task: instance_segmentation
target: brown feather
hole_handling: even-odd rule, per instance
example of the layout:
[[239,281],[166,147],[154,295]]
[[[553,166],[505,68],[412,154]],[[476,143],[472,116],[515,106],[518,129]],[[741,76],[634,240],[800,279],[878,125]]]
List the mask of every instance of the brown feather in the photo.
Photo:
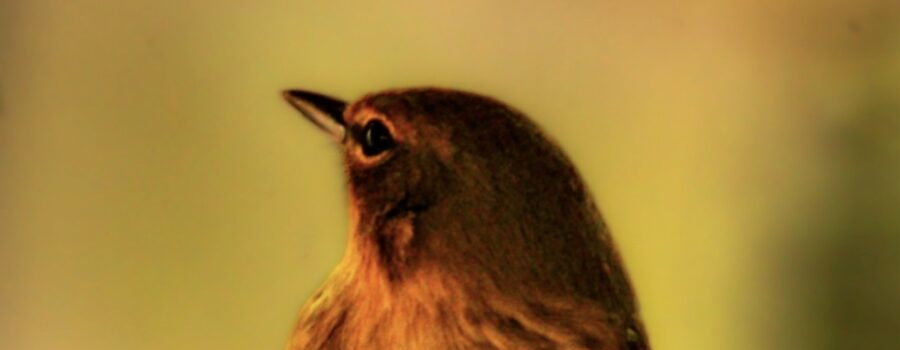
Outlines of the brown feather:
[[[323,287],[304,306],[289,349],[649,349],[632,290],[610,234],[577,171],[561,150],[522,114],[494,100],[473,94],[439,89],[395,90],[367,96],[345,110],[343,117],[351,136],[345,143],[345,161],[351,197],[352,232],[345,258]],[[398,145],[387,154],[376,157],[361,156],[356,144],[363,125],[374,117],[386,122]]]

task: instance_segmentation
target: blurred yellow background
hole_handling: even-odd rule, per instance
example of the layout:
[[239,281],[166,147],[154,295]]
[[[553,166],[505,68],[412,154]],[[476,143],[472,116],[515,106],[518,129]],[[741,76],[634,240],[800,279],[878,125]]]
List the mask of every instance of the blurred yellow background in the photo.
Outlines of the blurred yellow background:
[[300,86],[353,100],[366,92],[392,87],[439,85],[490,94],[525,111],[564,146],[593,190],[621,248],[639,295],[651,340],[656,349],[899,349],[900,334],[900,2],[888,0],[834,1],[520,1],[79,1],[0,1],[0,349],[280,349],[285,343],[300,306],[339,260],[346,238],[346,204],[339,153],[329,140],[281,100],[280,89]]

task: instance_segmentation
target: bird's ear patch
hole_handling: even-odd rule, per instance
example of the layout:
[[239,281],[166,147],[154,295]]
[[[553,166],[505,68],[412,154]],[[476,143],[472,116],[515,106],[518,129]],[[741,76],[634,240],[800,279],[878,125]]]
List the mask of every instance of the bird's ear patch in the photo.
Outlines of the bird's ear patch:
[[449,132],[432,125],[425,125],[420,127],[420,136],[428,140],[433,150],[442,161],[448,162],[456,151],[456,149],[451,142]]

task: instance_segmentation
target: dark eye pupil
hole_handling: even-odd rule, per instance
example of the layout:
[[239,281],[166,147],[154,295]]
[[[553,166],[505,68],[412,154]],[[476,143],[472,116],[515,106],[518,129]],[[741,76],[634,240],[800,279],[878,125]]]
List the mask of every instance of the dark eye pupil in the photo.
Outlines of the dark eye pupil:
[[366,124],[364,132],[364,138],[362,141],[362,151],[367,156],[371,156],[376,155],[394,146],[394,141],[391,136],[390,132],[384,124],[376,120],[372,120]]

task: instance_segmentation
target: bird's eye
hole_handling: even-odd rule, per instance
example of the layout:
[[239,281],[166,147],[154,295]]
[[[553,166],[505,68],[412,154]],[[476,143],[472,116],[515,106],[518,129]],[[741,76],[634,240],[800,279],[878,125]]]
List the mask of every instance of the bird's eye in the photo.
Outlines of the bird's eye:
[[367,156],[373,156],[381,153],[393,147],[395,143],[388,128],[381,122],[377,120],[371,120],[365,125],[363,139],[361,143],[363,153]]

